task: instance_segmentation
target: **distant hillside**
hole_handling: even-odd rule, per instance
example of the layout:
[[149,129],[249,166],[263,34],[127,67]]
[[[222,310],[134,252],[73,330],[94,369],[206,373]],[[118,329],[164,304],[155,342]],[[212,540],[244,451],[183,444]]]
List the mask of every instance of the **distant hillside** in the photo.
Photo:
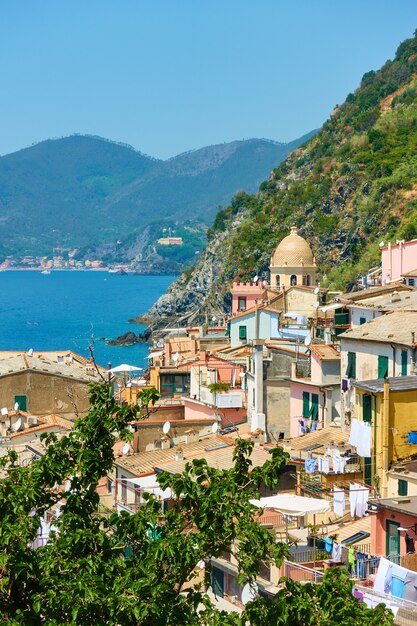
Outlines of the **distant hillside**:
[[227,204],[238,190],[254,191],[269,171],[305,140],[307,136],[288,144],[256,139],[212,146],[180,155],[166,161],[150,158],[128,146],[95,137],[74,135],[66,138],[46,141],[0,158],[0,260],[7,255],[29,255],[51,254],[53,248],[67,246],[94,250],[102,245],[128,238],[130,247],[135,234],[140,237],[145,226],[161,222],[190,221],[197,224],[210,224],[219,204]]
[[300,233],[312,244],[320,270],[322,285],[344,288],[354,285],[355,277],[380,260],[378,242],[417,238],[417,35],[399,45],[394,61],[387,61],[380,70],[366,73],[355,93],[349,94],[344,103],[336,108],[321,130],[306,144],[293,152],[261,185],[256,195],[238,194],[227,208],[218,213],[209,234],[209,244],[192,274],[184,275],[172,287],[169,298],[162,298],[147,317],[178,317],[205,310],[222,311],[231,282],[236,275],[246,280],[268,270],[271,254],[280,240],[289,233],[289,226],[295,221]]

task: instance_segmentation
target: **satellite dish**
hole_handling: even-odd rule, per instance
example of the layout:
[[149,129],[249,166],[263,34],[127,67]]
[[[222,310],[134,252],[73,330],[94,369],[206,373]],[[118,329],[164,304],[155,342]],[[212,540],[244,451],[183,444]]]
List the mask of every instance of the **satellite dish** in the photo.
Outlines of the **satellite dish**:
[[382,241],[379,243],[379,247],[382,247],[380,248],[384,247],[385,243],[384,245],[384,241]]
[[219,428],[218,422],[214,422],[212,425],[211,430],[213,434],[217,433],[218,432],[218,428]]
[[304,344],[305,345],[307,346],[311,344],[311,336],[312,335],[308,334],[305,339]]
[[259,277],[257,276],[259,275],[255,275],[254,279],[253,277],[253,282],[256,283],[257,282]]
[[179,354],[177,351],[173,356],[173,358],[172,356],[174,362],[177,362],[179,359]]
[[8,411],[7,407],[3,407],[2,409],[1,407],[1,414],[2,416],[6,416],[8,415]]
[[163,432],[165,435],[169,433],[171,426],[170,422],[168,421],[166,421],[163,426]]
[[197,567],[202,570],[205,569],[205,564],[204,560],[200,560],[199,562],[198,560]]
[[30,348],[27,353],[28,355],[29,356],[33,356],[33,348]]
[[215,322],[217,318],[215,317],[217,316],[212,316],[212,321]]
[[321,303],[317,302],[315,304],[314,302],[314,306],[317,310],[319,308],[320,304]]
[[242,590],[241,599],[243,605],[245,605],[249,602],[255,600],[258,596],[258,586],[254,583],[247,583],[243,588]]
[[16,432],[21,428],[22,424],[22,419],[20,418],[18,418],[13,427],[13,430]]
[[267,282],[266,280],[263,280],[262,284],[264,288],[266,286]]
[[246,373],[244,372],[240,372],[239,375],[239,377],[243,378],[244,376],[245,378]]
[[316,287],[314,290],[314,294],[317,295],[318,295],[320,291],[319,287]]
[[15,402],[14,407],[14,411],[18,411],[19,409],[19,403],[17,402]]
[[130,449],[130,447],[129,443],[125,443],[122,449],[122,451],[123,455],[129,454],[128,453]]

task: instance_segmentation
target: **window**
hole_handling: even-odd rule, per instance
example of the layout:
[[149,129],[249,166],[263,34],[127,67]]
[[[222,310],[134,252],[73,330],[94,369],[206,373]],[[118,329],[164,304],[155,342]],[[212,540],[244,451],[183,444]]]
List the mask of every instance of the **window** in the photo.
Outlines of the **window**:
[[242,340],[246,341],[247,337],[247,327],[245,326],[239,326],[239,339]]
[[372,419],[372,396],[368,394],[364,394],[363,397],[362,414],[362,418],[364,422],[368,422],[370,423]]
[[311,276],[309,275],[303,275],[302,280],[303,287],[304,286],[311,286]]
[[290,281],[290,285],[292,286],[296,286],[297,284],[297,276],[295,275],[291,275]]
[[408,482],[407,480],[399,479],[398,482],[398,495],[401,496],[407,496],[408,494]]
[[280,279],[280,275],[276,275],[276,286],[279,287],[281,283]]
[[238,311],[245,311],[246,309],[246,305],[247,301],[245,296],[239,296],[238,299]]
[[26,412],[27,410],[27,396],[25,395],[16,395],[15,398],[15,404],[17,403],[19,406],[19,410],[22,411]]
[[414,286],[415,282],[414,278],[409,278],[408,281],[408,285],[410,286]]
[[356,378],[356,353],[352,352],[348,352],[348,363],[346,371],[346,377],[349,378]]
[[312,420],[318,420],[318,416],[319,410],[318,412],[319,404],[319,398],[318,394],[313,393],[312,396],[312,404],[310,412],[310,416]]
[[310,405],[309,393],[307,392],[303,392],[303,409],[302,413],[303,417],[304,418],[308,419],[310,416],[310,408],[309,403]]
[[126,479],[122,477],[121,480],[121,497],[123,502],[126,502],[127,500],[127,481]]
[[378,379],[385,378],[389,377],[388,376],[388,357],[386,356],[379,355],[378,358]]
[[187,372],[187,374],[161,374],[160,378],[161,394],[162,397],[172,397],[176,394],[184,394],[188,393],[190,385],[190,376]]
[[362,325],[366,323],[366,318],[364,317],[360,317],[359,321],[359,325]]
[[401,353],[401,376],[407,376],[408,353],[408,351],[406,350],[402,350]]

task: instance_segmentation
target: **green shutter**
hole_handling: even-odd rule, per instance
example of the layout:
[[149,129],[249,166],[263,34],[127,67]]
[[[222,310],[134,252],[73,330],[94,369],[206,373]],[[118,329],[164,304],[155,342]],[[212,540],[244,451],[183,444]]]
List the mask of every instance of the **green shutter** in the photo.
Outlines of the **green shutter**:
[[379,355],[378,358],[378,379],[388,378],[388,357]]
[[303,417],[308,419],[310,416],[309,397],[309,392],[303,392]]
[[311,419],[314,420],[318,420],[318,416],[319,412],[318,410],[319,406],[319,398],[318,394],[312,394],[312,405],[310,415],[311,413]]
[[362,417],[364,422],[368,422],[370,423],[372,418],[371,409],[372,396],[368,394],[364,394],[363,397],[363,413]]
[[402,350],[401,353],[401,375],[403,376],[407,376],[408,355],[408,351],[406,350]]
[[15,398],[15,403],[18,403],[19,406],[19,410],[25,412],[27,411],[27,396],[25,395],[16,395]]
[[348,363],[346,371],[346,377],[349,378],[356,378],[356,353],[352,352],[348,352]]
[[398,495],[401,496],[407,496],[408,494],[408,483],[406,480],[400,479],[398,481]]
[[242,340],[246,340],[247,338],[247,327],[245,326],[239,326],[239,339]]

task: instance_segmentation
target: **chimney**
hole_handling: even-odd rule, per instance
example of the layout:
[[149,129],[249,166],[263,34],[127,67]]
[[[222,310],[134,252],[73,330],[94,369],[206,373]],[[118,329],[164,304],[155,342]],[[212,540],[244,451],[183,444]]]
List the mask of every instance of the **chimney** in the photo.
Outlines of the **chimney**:
[[161,437],[161,449],[164,450],[170,449],[171,445],[170,440],[168,437]]
[[180,447],[179,450],[178,448],[175,454],[175,457],[176,461],[182,461],[184,460],[184,456],[183,451]]

